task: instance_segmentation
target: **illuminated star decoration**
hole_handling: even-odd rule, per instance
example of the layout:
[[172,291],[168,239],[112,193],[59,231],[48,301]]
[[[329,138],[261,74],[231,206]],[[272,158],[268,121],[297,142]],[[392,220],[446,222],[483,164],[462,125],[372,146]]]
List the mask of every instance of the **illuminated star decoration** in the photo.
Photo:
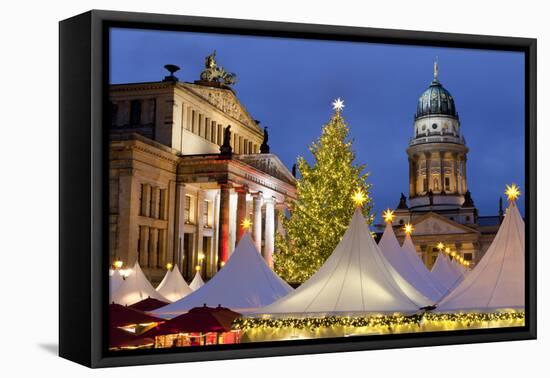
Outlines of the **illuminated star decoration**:
[[511,184],[513,185],[506,185],[505,195],[506,194],[508,198],[508,199],[510,202],[514,202],[521,194],[521,193],[518,186],[515,184]]
[[116,259],[113,263],[113,267],[118,270],[122,268],[123,267],[123,263],[120,259]]
[[406,234],[409,235],[414,231],[414,228],[412,224],[409,223],[405,224],[405,225],[403,229]]
[[173,264],[171,263],[167,263],[166,265],[166,269],[169,270],[171,270],[173,268]]
[[393,221],[394,217],[394,211],[393,211],[390,209],[386,209],[382,214],[384,219],[386,223],[390,223]]
[[332,105],[334,110],[338,113],[342,111],[345,106],[344,103],[344,102],[340,97],[333,101]]
[[246,231],[250,230],[252,223],[250,219],[246,218],[242,221],[241,225],[242,229]]
[[360,189],[359,189],[353,194],[352,199],[357,207],[361,207],[367,200],[368,198],[366,194]]
[[437,245],[437,249],[440,251],[442,251],[444,248],[444,244],[441,242],[440,241]]

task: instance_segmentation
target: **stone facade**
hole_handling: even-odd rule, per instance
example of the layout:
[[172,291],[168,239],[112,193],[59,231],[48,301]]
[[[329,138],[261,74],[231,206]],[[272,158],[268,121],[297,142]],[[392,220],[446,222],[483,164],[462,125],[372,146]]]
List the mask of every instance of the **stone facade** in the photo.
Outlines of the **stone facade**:
[[[280,230],[277,220],[279,211],[285,211],[287,201],[296,197],[295,179],[276,155],[259,153],[264,135],[257,122],[249,114],[231,89],[214,85],[168,81],[161,82],[114,85],[110,87],[111,110],[109,171],[110,249],[111,260],[118,258],[130,266],[137,260],[151,280],[157,283],[162,277],[167,263],[176,263],[185,277],[190,280],[198,268],[206,279],[214,275],[229,257],[242,234],[240,224],[247,218],[253,221],[252,237],[268,264],[272,265],[275,231]],[[230,125],[232,154],[220,154],[220,147],[223,143],[224,129]]]

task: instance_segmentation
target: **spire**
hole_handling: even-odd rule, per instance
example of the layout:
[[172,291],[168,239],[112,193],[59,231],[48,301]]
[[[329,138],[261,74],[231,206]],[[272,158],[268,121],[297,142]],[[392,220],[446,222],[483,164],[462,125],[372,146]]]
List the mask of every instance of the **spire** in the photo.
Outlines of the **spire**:
[[438,81],[438,71],[439,73],[438,66],[438,58],[436,55],[436,58],[434,62],[434,81]]

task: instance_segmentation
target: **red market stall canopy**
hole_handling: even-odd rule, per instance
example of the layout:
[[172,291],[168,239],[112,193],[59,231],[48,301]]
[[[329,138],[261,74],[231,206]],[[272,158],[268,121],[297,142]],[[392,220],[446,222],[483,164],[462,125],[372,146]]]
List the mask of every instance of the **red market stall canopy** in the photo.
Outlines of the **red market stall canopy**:
[[127,307],[129,308],[140,311],[145,312],[151,311],[169,304],[169,302],[162,301],[155,298],[153,298],[150,297]]
[[109,327],[122,327],[137,324],[141,324],[156,323],[163,322],[164,320],[149,315],[137,310],[124,306],[117,304],[113,303],[109,305]]
[[150,337],[157,336],[180,333],[207,333],[212,332],[221,333],[230,331],[233,321],[242,315],[229,309],[221,306],[215,307],[210,307],[204,306],[193,308],[188,312],[165,322],[148,331],[144,334]]
[[110,327],[109,332],[109,348],[135,348],[139,347],[150,346],[154,344],[154,339],[150,337],[136,336],[126,331],[116,327]]

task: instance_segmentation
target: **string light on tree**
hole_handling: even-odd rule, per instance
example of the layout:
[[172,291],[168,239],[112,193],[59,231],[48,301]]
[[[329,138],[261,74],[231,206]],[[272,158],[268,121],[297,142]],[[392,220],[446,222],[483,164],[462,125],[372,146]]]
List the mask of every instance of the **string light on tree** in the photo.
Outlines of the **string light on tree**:
[[349,137],[350,131],[342,115],[344,104],[342,98],[338,98],[332,103],[333,113],[329,120],[321,129],[320,137],[310,145],[311,160],[301,157],[297,159],[297,170],[300,174],[296,181],[297,199],[290,203],[290,217],[285,217],[282,213],[280,218],[285,234],[276,233],[275,248],[278,252],[274,257],[274,268],[277,274],[288,282],[300,283],[305,281],[319,269],[330,255],[344,234],[355,210],[359,208],[369,225],[373,221],[370,186],[367,182],[368,173],[365,165],[356,164],[352,141]]

